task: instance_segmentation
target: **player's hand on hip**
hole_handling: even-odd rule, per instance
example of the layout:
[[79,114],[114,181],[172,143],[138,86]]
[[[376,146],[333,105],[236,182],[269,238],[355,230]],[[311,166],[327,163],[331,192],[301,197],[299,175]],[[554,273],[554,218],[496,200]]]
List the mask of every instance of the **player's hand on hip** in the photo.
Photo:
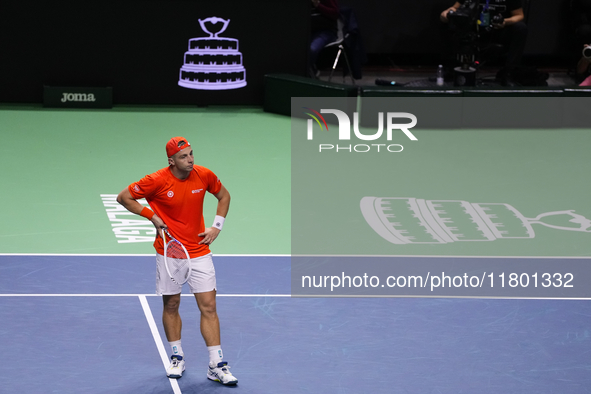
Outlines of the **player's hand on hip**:
[[220,232],[220,230],[216,228],[212,227],[208,228],[206,228],[204,232],[197,235],[204,238],[199,243],[199,244],[203,244],[210,245],[217,237]]
[[159,234],[162,229],[167,229],[167,227],[166,225],[161,218],[160,218],[155,214],[154,214],[151,220]]

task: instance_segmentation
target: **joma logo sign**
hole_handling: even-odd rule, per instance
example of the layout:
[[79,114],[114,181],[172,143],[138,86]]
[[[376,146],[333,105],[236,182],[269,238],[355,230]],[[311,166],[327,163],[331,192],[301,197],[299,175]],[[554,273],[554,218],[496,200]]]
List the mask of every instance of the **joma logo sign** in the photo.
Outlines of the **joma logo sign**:
[[90,93],[89,94],[85,93],[63,93],[63,97],[61,98],[61,102],[95,102],[96,100],[94,94]]

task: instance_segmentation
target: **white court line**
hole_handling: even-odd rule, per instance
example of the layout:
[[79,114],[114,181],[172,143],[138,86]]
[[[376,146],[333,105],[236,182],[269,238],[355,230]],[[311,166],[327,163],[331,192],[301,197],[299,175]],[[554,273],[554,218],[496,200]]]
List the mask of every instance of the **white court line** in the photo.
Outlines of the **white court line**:
[[[69,294],[56,294],[48,293],[26,294],[21,294],[16,293],[12,294],[0,294],[0,297],[161,297],[156,294],[79,294],[75,293]],[[291,294],[217,294],[216,297],[291,297]],[[193,297],[193,294],[187,294],[185,293],[180,296],[189,297]]]
[[[141,304],[151,331],[165,369],[165,372],[169,364],[168,358],[163,342],[156,325],[155,321],[148,303],[146,297],[142,295],[138,295]],[[170,383],[175,394],[181,394],[180,388],[176,379],[169,378]]]
[[[499,296],[460,296],[438,295],[302,295],[280,294],[217,294],[218,297],[278,297],[301,298],[426,298],[449,299],[457,298],[462,299],[489,299],[524,300],[544,300],[589,301],[591,298],[585,297],[521,297]],[[153,294],[0,294],[0,297],[144,297],[160,297],[159,295]],[[193,294],[185,294],[180,295],[184,297],[193,297]]]
[[[86,256],[95,257],[95,256],[102,257],[100,256],[109,257],[154,257],[156,253],[148,254],[87,254],[65,253],[0,253],[0,256],[47,256],[51,257],[56,256],[62,256],[66,257],[70,256],[77,257],[88,257]],[[215,254],[212,256],[227,257],[290,257],[290,254]]]
[[294,295],[293,298],[416,298],[439,299],[484,299],[507,300],[551,300],[574,301],[590,301],[591,298],[587,297],[522,297],[500,296],[461,296],[439,295]]
[[501,255],[495,256],[487,256],[451,255],[310,255],[306,254],[302,255],[295,255],[295,254],[290,257],[315,257],[319,258],[324,257],[353,257],[360,258],[358,257],[369,258],[461,258],[484,259],[591,259],[591,256],[505,256]]
[[[490,259],[498,258],[509,259],[591,259],[591,256],[517,256],[495,255],[488,256],[470,255],[335,255],[303,255],[281,254],[214,254],[213,257],[358,257],[369,258],[373,257],[384,258],[388,257],[393,258],[467,258]],[[70,254],[58,253],[54,254],[48,253],[0,253],[0,256],[47,256],[51,257],[55,256],[60,257],[112,257],[152,257],[156,254]]]

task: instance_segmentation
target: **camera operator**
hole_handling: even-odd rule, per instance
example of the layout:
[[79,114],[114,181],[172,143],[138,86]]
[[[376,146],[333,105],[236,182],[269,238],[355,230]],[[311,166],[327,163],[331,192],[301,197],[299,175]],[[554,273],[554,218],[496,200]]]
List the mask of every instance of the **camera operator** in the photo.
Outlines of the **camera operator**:
[[[491,29],[481,29],[481,34],[490,34],[491,43],[496,43],[503,44],[508,46],[508,52],[504,72],[500,72],[501,82],[506,85],[512,85],[511,78],[511,70],[520,65],[522,56],[524,52],[527,35],[527,27],[524,21],[524,12],[522,7],[521,0],[489,0],[488,2],[481,0],[480,4],[481,8],[487,6],[484,4],[488,3],[488,9],[491,16]],[[443,30],[450,30],[445,28],[449,23],[449,12],[455,12],[464,4],[466,0],[457,0],[454,5],[440,13],[440,19],[444,26]],[[449,65],[449,54],[444,54],[444,62],[447,58]],[[445,39],[450,39],[450,35],[448,31],[444,36]],[[447,43],[444,48],[449,51],[449,46]]]
[[578,62],[576,71],[578,76],[583,80],[579,86],[591,86],[591,44],[585,44],[583,50],[582,56]]

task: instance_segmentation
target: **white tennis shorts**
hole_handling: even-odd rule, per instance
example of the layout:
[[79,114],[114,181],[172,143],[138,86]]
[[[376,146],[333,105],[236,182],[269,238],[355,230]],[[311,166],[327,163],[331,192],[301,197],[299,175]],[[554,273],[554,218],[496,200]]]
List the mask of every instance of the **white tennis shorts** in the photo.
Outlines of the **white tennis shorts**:
[[[206,255],[191,259],[191,274],[187,282],[192,293],[199,293],[208,292],[216,289],[216,280],[214,267],[211,253]],[[156,254],[156,261],[157,265],[156,276],[156,293],[159,295],[172,295],[181,293],[182,286],[172,281],[168,276],[164,262],[164,258],[161,254]]]

